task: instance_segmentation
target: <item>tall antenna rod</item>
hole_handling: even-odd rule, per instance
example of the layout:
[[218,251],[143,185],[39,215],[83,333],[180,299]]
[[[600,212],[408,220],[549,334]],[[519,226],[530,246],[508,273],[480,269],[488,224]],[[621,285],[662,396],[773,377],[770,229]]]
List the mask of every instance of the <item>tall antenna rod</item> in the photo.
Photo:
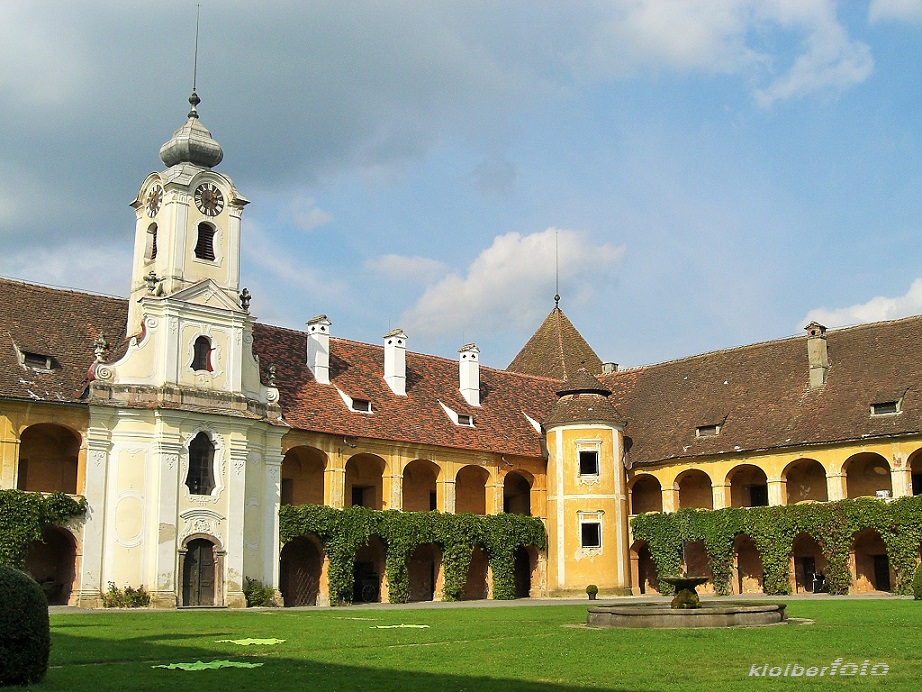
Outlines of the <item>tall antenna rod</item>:
[[197,72],[197,58],[199,34],[200,12],[200,4],[197,4],[196,31],[195,35],[194,52],[193,77],[193,92],[196,92]]
[[197,5],[196,27],[194,49],[193,74],[193,86],[192,93],[189,99],[191,107],[188,117],[193,118],[198,118],[196,107],[201,101],[196,92],[197,72],[197,58],[199,34],[200,8],[200,4]]
[[554,296],[555,304],[555,308],[559,308],[560,295],[559,294],[559,231],[555,229],[555,298]]

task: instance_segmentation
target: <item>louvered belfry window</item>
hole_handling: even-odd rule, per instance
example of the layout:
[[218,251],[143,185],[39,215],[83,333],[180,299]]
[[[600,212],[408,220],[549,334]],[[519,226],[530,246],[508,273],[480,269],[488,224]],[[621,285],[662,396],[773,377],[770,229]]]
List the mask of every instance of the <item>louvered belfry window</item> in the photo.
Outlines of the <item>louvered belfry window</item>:
[[194,252],[196,258],[212,261],[215,260],[214,243],[215,228],[209,224],[205,223],[201,223],[198,227],[198,233],[196,246]]

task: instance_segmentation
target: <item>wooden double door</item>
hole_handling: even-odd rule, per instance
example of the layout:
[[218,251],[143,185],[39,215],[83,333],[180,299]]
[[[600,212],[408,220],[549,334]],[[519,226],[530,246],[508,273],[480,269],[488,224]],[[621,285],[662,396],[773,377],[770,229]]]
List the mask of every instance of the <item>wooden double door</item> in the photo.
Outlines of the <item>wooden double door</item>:
[[183,606],[215,606],[216,584],[216,564],[215,547],[213,543],[206,539],[194,539],[188,544],[183,567]]

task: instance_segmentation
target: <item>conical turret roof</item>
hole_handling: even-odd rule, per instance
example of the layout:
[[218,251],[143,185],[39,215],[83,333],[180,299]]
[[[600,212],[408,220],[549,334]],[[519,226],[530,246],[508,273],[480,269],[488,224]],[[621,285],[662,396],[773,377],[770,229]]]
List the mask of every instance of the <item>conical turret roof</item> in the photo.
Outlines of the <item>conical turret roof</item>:
[[602,363],[600,359],[559,307],[556,306],[506,369],[513,372],[548,377],[560,380],[565,380],[575,375],[581,367],[588,371],[598,373],[602,371]]
[[557,390],[558,400],[544,422],[545,426],[565,425],[575,423],[601,423],[623,427],[624,421],[608,398],[612,392],[584,369],[580,369]]

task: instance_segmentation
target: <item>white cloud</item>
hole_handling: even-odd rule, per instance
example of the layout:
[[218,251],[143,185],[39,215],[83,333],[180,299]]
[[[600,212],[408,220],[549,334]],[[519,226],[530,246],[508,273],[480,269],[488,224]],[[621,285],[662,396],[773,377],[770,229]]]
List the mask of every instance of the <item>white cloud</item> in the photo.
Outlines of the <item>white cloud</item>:
[[390,279],[399,280],[420,281],[428,283],[436,279],[439,275],[444,274],[447,268],[445,264],[436,260],[418,256],[410,257],[393,254],[388,254],[380,257],[369,259],[363,264],[366,268]]
[[33,248],[13,253],[4,253],[0,259],[0,275],[11,278],[17,278],[58,287],[92,291],[109,295],[124,296],[128,292],[132,260],[130,248],[120,248],[105,244],[89,244],[82,242],[75,245],[54,244],[46,248]]
[[[609,16],[600,18],[594,37],[573,52],[575,69],[593,78],[603,75],[619,77],[632,74],[643,68],[662,68],[681,71],[742,75],[753,84],[764,84],[753,92],[757,103],[764,107],[777,101],[800,97],[808,94],[842,90],[863,82],[873,70],[873,61],[868,45],[850,38],[844,25],[838,20],[834,0],[723,0],[630,0],[612,5]],[[790,41],[790,35],[805,37],[787,68],[777,67],[783,54],[776,46]]]
[[787,73],[775,79],[766,88],[757,90],[755,96],[758,104],[765,107],[777,101],[800,97],[813,93],[844,90],[866,80],[873,71],[874,63],[869,46],[861,42],[850,39],[845,28],[835,16],[835,5],[827,0],[775,0],[762,6],[761,12],[766,20],[776,22],[782,27],[792,31],[805,32],[804,51],[796,57]]
[[872,0],[869,9],[869,22],[893,21],[922,22],[922,0]]
[[309,232],[318,227],[331,221],[333,217],[328,213],[317,207],[314,199],[309,197],[298,197],[291,202],[287,209],[287,215],[298,228],[306,232]]
[[490,330],[531,329],[549,311],[554,288],[555,246],[559,248],[560,273],[563,281],[561,290],[570,303],[589,300],[593,283],[612,269],[624,254],[624,246],[594,243],[586,232],[549,228],[544,231],[528,235],[512,232],[500,236],[471,263],[465,275],[452,273],[428,288],[414,306],[404,313],[401,319],[409,333],[424,335],[454,334],[460,330]]
[[906,294],[894,298],[882,296],[875,297],[866,302],[839,309],[818,308],[810,311],[804,319],[803,325],[815,320],[828,327],[840,327],[886,320],[896,319],[922,313],[922,277],[912,283]]

